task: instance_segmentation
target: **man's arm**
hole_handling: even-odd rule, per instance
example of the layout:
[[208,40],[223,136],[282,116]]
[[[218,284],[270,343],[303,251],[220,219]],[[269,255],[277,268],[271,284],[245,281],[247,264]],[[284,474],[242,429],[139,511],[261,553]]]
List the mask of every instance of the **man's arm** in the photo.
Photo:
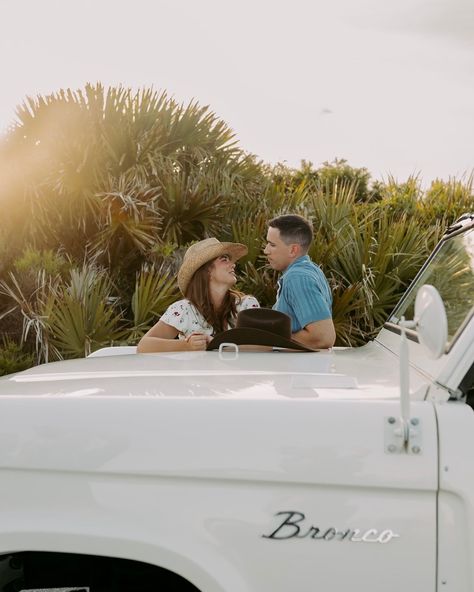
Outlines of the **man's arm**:
[[334,325],[332,319],[326,319],[310,323],[301,330],[291,335],[293,339],[301,343],[314,349],[326,349],[331,347],[335,344],[336,335]]

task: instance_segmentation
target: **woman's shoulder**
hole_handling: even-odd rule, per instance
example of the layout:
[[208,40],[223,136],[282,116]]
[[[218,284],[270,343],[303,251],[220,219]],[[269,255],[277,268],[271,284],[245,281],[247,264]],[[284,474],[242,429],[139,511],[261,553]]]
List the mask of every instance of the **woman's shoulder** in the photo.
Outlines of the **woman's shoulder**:
[[208,334],[212,334],[212,328],[205,320],[194,305],[187,299],[183,299],[170,304],[159,320],[177,329],[180,335],[186,337],[195,332],[204,332]]
[[188,299],[182,299],[170,304],[163,315],[163,316],[168,315],[173,315],[182,314],[188,312],[193,306]]
[[246,309],[253,308],[259,308],[260,306],[258,301],[254,296],[250,295],[242,295],[238,301],[236,305],[237,312],[239,312]]
[[176,301],[169,306],[171,307],[187,307],[192,305],[190,301],[190,300],[187,299],[186,298]]

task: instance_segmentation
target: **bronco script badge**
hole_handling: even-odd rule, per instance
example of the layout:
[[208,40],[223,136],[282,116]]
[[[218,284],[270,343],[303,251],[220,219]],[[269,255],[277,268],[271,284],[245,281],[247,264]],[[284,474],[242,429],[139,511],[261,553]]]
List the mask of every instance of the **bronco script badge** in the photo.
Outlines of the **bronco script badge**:
[[385,544],[390,542],[394,538],[399,538],[399,535],[388,529],[380,531],[374,528],[365,530],[348,528],[341,530],[333,526],[322,528],[308,524],[304,513],[296,511],[282,511],[275,514],[279,520],[279,524],[275,530],[269,534],[263,534],[261,537],[276,540],[286,540],[294,538],[307,538],[317,540],[332,541],[330,540],[370,543],[376,543]]

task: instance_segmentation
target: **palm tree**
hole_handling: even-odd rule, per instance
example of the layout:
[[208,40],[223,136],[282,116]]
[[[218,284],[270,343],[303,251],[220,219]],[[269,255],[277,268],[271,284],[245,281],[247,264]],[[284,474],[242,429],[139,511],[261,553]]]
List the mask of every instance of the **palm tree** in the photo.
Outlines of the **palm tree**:
[[[122,87],[105,89],[98,83],[77,91],[63,90],[45,97],[28,98],[17,110],[17,118],[4,143],[2,158],[5,168],[15,162],[15,168],[9,175],[9,182],[1,188],[5,200],[22,202],[18,210],[24,221],[23,236],[34,237],[37,246],[62,247],[77,257],[82,256],[92,241],[97,246],[97,233],[115,234],[118,211],[123,231],[139,253],[143,254],[144,248],[163,238],[159,233],[160,209],[168,205],[164,238],[187,240],[200,237],[212,228],[214,207],[219,208],[222,197],[228,194],[228,176],[216,173],[216,161],[220,172],[227,167],[234,172],[245,155],[236,145],[233,131],[207,107],[201,107],[195,101],[184,107],[163,93],[147,89],[136,92]],[[194,202],[205,193],[209,200],[208,208],[210,213],[197,215]],[[17,225],[18,218],[12,214],[11,226]]]

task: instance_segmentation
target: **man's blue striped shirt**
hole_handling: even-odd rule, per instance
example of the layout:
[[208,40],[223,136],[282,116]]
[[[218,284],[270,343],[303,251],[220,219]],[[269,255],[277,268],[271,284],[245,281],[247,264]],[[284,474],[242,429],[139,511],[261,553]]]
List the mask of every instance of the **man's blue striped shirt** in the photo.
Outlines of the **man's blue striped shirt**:
[[272,308],[290,315],[292,322],[292,334],[298,331],[313,322],[332,318],[332,295],[326,278],[320,267],[313,263],[307,254],[292,263],[284,272],[277,283],[279,287],[276,302]]

